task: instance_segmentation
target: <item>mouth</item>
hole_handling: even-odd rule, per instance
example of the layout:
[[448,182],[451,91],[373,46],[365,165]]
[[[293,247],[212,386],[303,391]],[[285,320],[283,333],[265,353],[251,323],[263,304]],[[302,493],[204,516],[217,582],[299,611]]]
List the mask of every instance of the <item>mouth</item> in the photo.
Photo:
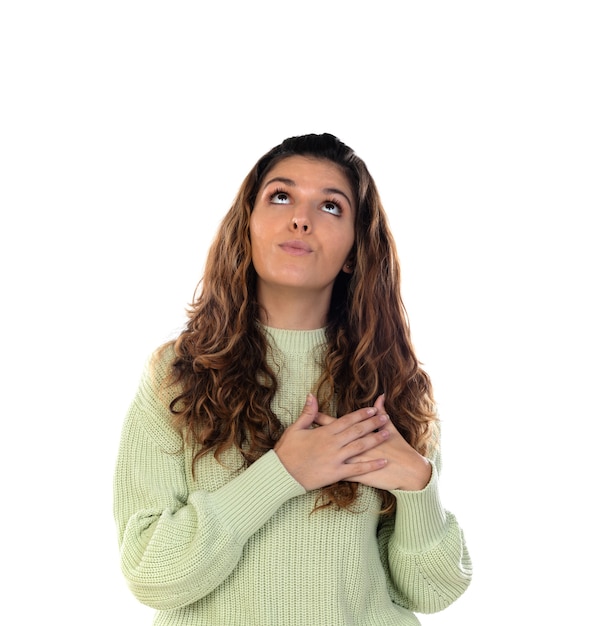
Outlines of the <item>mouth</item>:
[[279,246],[281,249],[289,254],[296,256],[306,255],[312,252],[311,246],[300,240],[292,240],[283,243]]

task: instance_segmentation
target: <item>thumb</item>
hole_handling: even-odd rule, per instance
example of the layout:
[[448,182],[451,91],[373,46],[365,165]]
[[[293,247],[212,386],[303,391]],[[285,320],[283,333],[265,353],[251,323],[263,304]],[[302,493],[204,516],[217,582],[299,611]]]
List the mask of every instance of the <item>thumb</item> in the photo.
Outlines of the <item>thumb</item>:
[[304,407],[298,419],[294,422],[294,426],[305,429],[310,428],[318,414],[318,403],[316,397],[311,393],[309,393],[306,399]]
[[385,394],[383,393],[377,398],[374,404],[374,407],[378,409],[379,413],[385,413],[384,403],[385,399]]

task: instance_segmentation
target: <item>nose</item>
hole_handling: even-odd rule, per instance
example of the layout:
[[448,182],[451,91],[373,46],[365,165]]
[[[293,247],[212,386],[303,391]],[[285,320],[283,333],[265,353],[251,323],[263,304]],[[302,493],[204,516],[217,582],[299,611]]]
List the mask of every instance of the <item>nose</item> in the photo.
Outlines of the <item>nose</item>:
[[306,199],[297,199],[290,214],[291,218],[290,228],[295,233],[299,232],[303,234],[309,233],[313,231],[313,212],[315,208],[311,205],[313,204]]
[[293,217],[291,226],[294,231],[301,231],[305,233],[311,230],[311,225],[306,217]]

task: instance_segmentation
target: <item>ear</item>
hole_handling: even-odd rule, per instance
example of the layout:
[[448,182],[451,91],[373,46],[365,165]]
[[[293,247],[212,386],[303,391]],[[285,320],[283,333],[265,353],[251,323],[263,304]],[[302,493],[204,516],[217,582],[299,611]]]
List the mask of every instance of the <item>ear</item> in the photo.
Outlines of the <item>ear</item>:
[[347,274],[352,274],[354,271],[356,261],[356,257],[355,244],[354,244],[342,268],[342,271]]

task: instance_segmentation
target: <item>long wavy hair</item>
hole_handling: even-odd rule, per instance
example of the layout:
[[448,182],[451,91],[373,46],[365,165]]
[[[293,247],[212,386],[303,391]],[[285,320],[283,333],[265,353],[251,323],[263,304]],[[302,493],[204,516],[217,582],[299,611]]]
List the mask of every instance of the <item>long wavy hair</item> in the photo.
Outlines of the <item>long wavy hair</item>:
[[[244,180],[231,207],[223,219],[207,257],[204,275],[189,306],[187,326],[173,343],[175,354],[170,378],[177,392],[169,407],[174,421],[194,450],[194,462],[211,450],[219,461],[224,451],[235,446],[247,467],[275,445],[284,428],[270,407],[278,386],[275,373],[267,363],[267,341],[258,323],[260,311],[256,296],[256,274],[251,260],[250,217],[264,176],[276,163],[296,154],[333,162],[346,174],[356,199],[354,244],[350,260],[353,273],[341,272],[335,280],[326,329],[327,343],[322,375],[316,390],[321,410],[327,413],[332,405],[339,416],[371,404],[384,392],[386,412],[411,446],[426,456],[433,445],[436,415],[430,379],[420,366],[413,349],[407,315],[400,293],[400,269],[395,245],[375,183],[363,161],[352,150],[331,134],[290,137],[261,157]],[[358,483],[342,481],[320,490],[317,508],[333,505],[349,509],[357,499]],[[395,498],[381,491],[383,511],[392,512]]]

